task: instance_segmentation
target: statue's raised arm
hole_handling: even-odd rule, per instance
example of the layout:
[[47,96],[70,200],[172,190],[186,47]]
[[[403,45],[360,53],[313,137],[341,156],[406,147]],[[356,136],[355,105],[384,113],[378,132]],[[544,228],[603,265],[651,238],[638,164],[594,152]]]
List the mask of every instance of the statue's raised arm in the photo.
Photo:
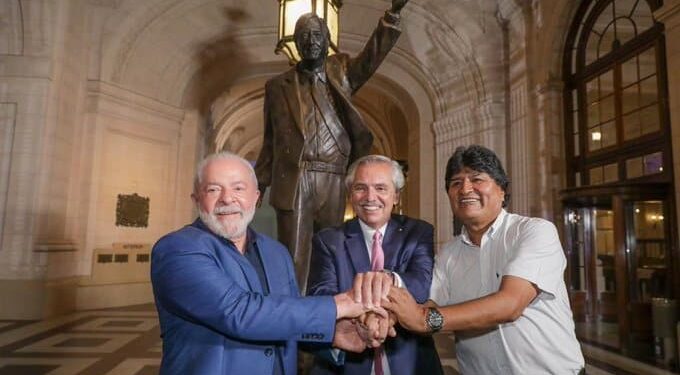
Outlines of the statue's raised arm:
[[301,16],[295,24],[294,40],[302,60],[291,69],[269,80],[265,85],[264,140],[255,168],[262,193],[269,187],[271,206],[276,210],[278,240],[287,246],[294,260],[298,285],[305,291],[311,250],[311,239],[315,230],[340,225],[343,221],[345,206],[345,190],[344,179],[349,163],[370,152],[373,137],[351,100],[351,96],[373,75],[396,42],[400,34],[400,13],[408,0],[393,0],[391,7],[387,9],[362,51],[354,59],[342,52],[328,57],[329,31],[322,19],[311,13]]

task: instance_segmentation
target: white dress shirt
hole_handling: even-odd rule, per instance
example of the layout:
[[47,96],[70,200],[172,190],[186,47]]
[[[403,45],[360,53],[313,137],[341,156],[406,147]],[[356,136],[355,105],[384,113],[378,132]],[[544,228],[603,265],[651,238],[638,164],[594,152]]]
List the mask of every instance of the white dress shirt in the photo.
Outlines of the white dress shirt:
[[476,335],[456,336],[456,349],[458,362],[462,374],[577,374],[584,366],[584,360],[574,330],[574,324],[563,276],[566,265],[566,261],[555,226],[547,220],[508,214],[503,209],[492,225],[482,237],[481,246],[473,245],[465,231],[445,246],[436,256],[430,298],[440,306],[455,304],[485,296],[498,291],[503,276],[510,275],[529,281],[539,289],[539,294],[526,308],[516,321],[498,325],[494,328]]

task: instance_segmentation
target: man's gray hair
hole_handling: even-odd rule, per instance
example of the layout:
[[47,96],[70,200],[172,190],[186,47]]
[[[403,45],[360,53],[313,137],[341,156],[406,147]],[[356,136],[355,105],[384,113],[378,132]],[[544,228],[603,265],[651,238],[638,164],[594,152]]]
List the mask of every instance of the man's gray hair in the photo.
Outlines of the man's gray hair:
[[348,170],[345,180],[345,183],[348,191],[350,191],[353,184],[358,167],[362,165],[371,164],[386,164],[391,166],[392,170],[392,180],[397,192],[401,191],[405,185],[405,179],[402,168],[397,162],[383,155],[368,155],[358,159],[352,163]]
[[203,176],[203,172],[207,165],[213,161],[220,160],[232,160],[237,161],[243,164],[249,171],[253,182],[256,189],[258,185],[257,178],[254,169],[250,162],[243,158],[231,152],[227,151],[223,151],[221,152],[209,155],[199,162],[196,169],[196,173],[194,180],[193,193],[195,194],[199,193],[199,190],[202,183]]

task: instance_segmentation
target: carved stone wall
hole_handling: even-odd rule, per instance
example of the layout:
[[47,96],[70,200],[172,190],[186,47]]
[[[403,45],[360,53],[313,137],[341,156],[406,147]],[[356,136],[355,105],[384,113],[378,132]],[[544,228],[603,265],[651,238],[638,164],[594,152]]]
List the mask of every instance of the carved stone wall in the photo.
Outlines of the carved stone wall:
[[[81,278],[91,275],[93,250],[127,242],[151,244],[162,234],[189,222],[194,216],[190,195],[195,162],[205,154],[225,147],[251,159],[259,152],[263,87],[264,81],[288,68],[285,57],[272,54],[276,37],[277,6],[244,0],[6,0],[0,2],[0,278],[0,300],[10,300],[20,294],[35,296],[23,306],[0,305],[0,317],[33,318],[71,308],[88,298],[64,290],[77,290]],[[377,137],[376,150],[409,161],[407,213],[435,223],[438,245],[452,238],[452,219],[443,179],[445,163],[457,146],[478,143],[494,149],[504,162],[512,181],[511,211],[554,219],[561,213],[556,193],[564,186],[564,163],[561,64],[566,32],[578,2],[567,0],[481,0],[475,1],[411,0],[403,12],[403,35],[371,81],[357,94],[355,102]],[[357,55],[389,3],[382,0],[345,0],[341,15],[340,50]],[[142,229],[115,227],[115,196],[134,193],[150,197],[149,228]],[[673,45],[668,44],[668,62],[672,128],[677,129],[674,68],[680,66]],[[678,4],[670,0],[659,14],[672,41]],[[67,294],[71,305],[54,302],[57,292]],[[142,287],[136,297],[146,298]]]

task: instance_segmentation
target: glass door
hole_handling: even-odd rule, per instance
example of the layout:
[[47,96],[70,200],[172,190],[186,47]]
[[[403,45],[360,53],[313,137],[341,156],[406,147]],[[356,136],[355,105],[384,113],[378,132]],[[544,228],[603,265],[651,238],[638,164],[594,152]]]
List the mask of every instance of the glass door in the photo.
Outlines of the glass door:
[[653,352],[651,299],[659,297],[670,298],[672,293],[670,254],[670,242],[668,218],[668,205],[662,200],[640,200],[626,203],[626,254],[628,269],[628,284],[630,324],[629,345],[632,354],[642,357],[650,357]]
[[615,262],[616,251],[614,230],[615,214],[611,206],[601,204],[596,207],[568,207],[566,216],[567,238],[567,253],[569,264],[569,272],[567,276],[569,285],[572,309],[579,337],[604,345],[618,349],[620,345],[619,328],[619,310],[617,304],[617,282]]
[[652,298],[674,298],[674,264],[672,260],[672,250],[675,239],[673,231],[673,206],[664,190],[630,191],[621,190],[608,195],[598,194],[585,199],[565,200],[565,249],[568,261],[567,280],[577,334],[580,339],[614,349],[631,356],[643,359],[653,359],[654,353]]

